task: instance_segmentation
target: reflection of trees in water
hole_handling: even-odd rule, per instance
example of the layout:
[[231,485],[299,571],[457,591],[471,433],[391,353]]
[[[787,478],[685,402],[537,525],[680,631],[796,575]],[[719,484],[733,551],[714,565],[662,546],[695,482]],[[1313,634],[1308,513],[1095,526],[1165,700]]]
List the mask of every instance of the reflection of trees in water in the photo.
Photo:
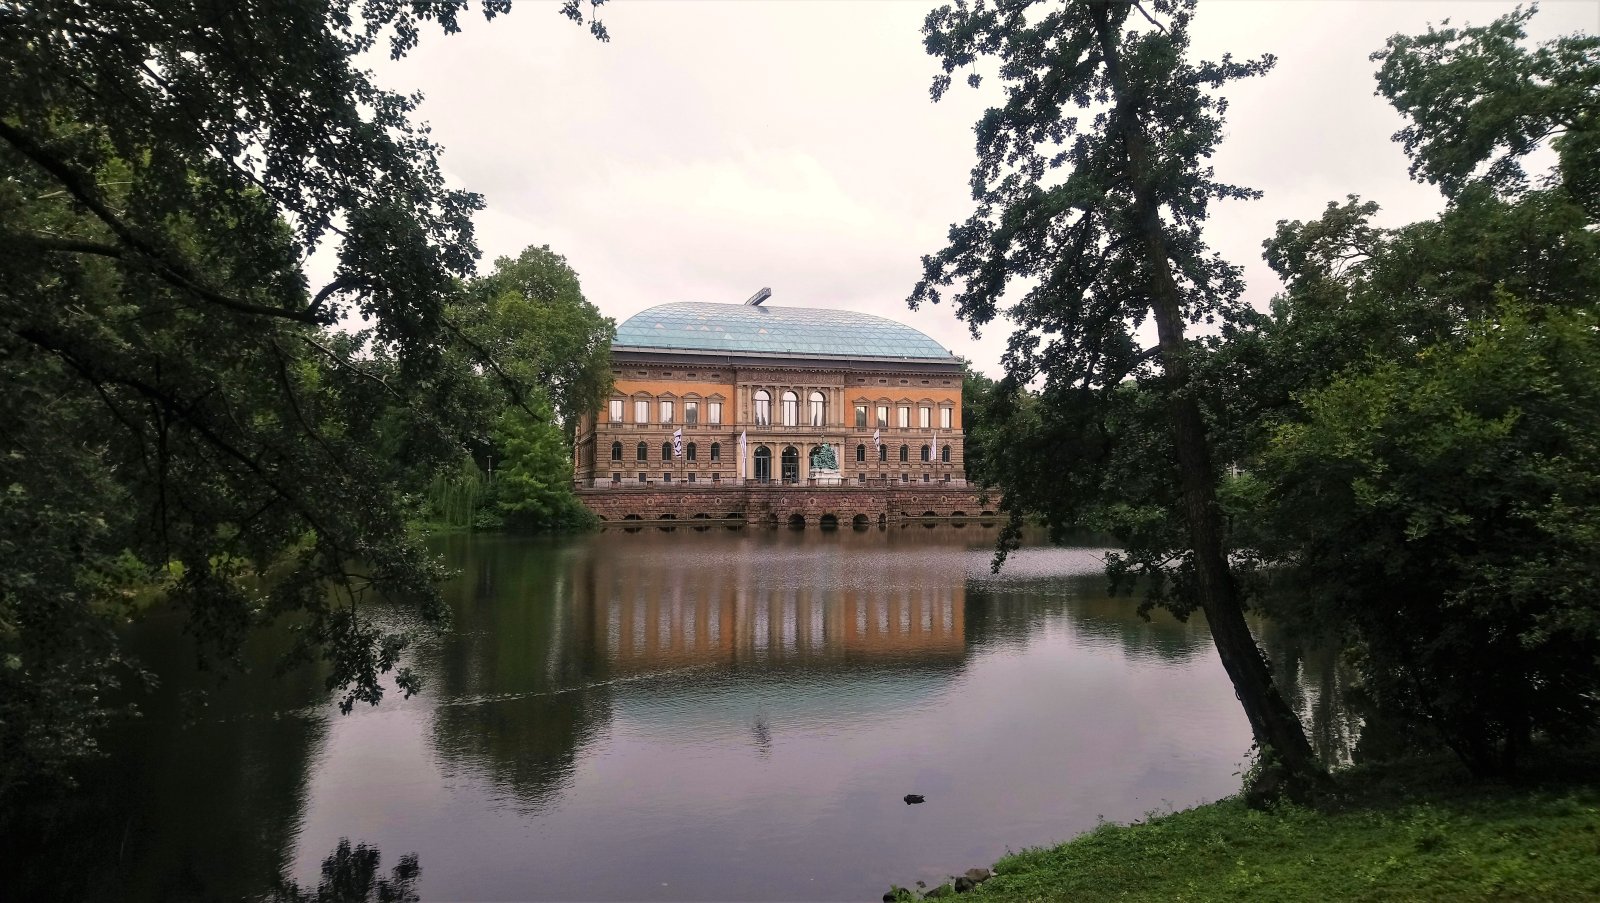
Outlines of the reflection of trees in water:
[[270,903],[420,903],[416,885],[421,871],[418,858],[415,853],[403,855],[387,879],[378,876],[382,853],[377,848],[359,844],[352,849],[348,838],[342,838],[335,850],[324,859],[321,869],[321,880],[315,888],[304,888],[291,881],[281,880],[268,899]]
[[[306,791],[307,768],[326,730],[322,717],[305,712],[327,697],[315,672],[306,668],[279,677],[268,664],[251,673],[235,674],[218,687],[218,674],[196,671],[194,649],[176,617],[160,613],[130,631],[128,648],[159,676],[154,690],[137,698],[143,716],[115,726],[103,740],[108,759],[92,763],[82,772],[80,788],[65,799],[6,812],[1,857],[9,865],[6,897],[17,900],[232,900],[248,898],[268,888],[287,864]],[[253,638],[246,659],[269,663],[287,647],[288,635],[278,631]]]
[[[1024,644],[1047,620],[1065,618],[1088,642],[1115,642],[1130,658],[1175,663],[1211,653],[1211,639],[1202,614],[1181,623],[1162,610],[1152,611],[1148,622],[1138,616],[1136,598],[1107,595],[1105,578],[1098,574],[1008,580],[1002,577],[972,579],[968,589],[967,636],[970,648]],[[1350,695],[1355,676],[1335,646],[1307,646],[1264,619],[1251,619],[1278,682],[1305,724],[1316,753],[1330,764],[1348,763],[1360,734],[1361,722]]]
[[1261,621],[1258,628],[1263,646],[1267,648],[1275,679],[1305,726],[1314,751],[1322,761],[1330,765],[1349,764],[1361,734],[1362,720],[1352,694],[1356,676],[1337,644],[1308,645],[1269,621]]
[[1137,600],[1122,596],[1108,596],[1105,576],[1096,573],[1007,580],[1003,571],[1000,579],[978,578],[968,586],[968,640],[971,647],[1022,645],[1047,621],[1062,620],[1072,625],[1080,638],[1089,643],[1114,644],[1131,659],[1178,663],[1208,652],[1211,640],[1203,619],[1194,618],[1182,623],[1163,611],[1153,611],[1148,622],[1137,614]]
[[424,666],[432,682],[426,692],[437,696],[433,720],[433,746],[446,765],[481,771],[495,783],[511,789],[522,804],[535,812],[547,806],[569,781],[580,749],[608,719],[612,700],[599,660],[586,654],[588,623],[573,616],[572,606],[594,562],[578,550],[558,543],[480,537],[471,542],[452,542],[446,556],[463,574],[445,590],[455,614],[454,630],[426,654]]

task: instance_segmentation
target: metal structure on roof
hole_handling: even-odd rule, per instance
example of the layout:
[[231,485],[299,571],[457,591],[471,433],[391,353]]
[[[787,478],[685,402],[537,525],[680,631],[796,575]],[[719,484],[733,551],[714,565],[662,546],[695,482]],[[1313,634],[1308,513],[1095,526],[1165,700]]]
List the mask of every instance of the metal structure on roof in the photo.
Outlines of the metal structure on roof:
[[882,317],[845,310],[692,302],[662,304],[645,310],[619,324],[613,346],[614,350],[668,350],[759,355],[779,355],[952,361],[954,356],[930,337],[911,327]]

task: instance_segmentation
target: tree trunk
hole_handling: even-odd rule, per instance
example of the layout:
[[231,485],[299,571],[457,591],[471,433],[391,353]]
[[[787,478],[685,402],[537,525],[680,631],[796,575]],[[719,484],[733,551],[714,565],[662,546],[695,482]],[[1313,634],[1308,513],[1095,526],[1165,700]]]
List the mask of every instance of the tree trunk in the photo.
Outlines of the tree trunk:
[[1178,459],[1184,511],[1193,550],[1198,596],[1221,660],[1250,723],[1257,745],[1281,767],[1291,795],[1319,782],[1325,774],[1315,760],[1302,725],[1273,682],[1268,665],[1247,624],[1228,563],[1208,441],[1199,405],[1191,389],[1179,290],[1172,272],[1166,235],[1160,219],[1160,203],[1155,194],[1147,139],[1134,113],[1139,105],[1128,94],[1117,49],[1123,5],[1114,24],[1106,2],[1094,2],[1091,6],[1116,109],[1110,125],[1121,129],[1147,268],[1147,287],[1157,329],[1169,408],[1169,422]]

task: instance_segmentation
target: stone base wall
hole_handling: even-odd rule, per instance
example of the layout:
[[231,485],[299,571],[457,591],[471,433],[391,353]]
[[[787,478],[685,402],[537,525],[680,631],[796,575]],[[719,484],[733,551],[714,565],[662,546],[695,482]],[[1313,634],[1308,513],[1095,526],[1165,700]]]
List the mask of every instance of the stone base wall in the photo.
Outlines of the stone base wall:
[[920,484],[891,487],[747,485],[716,486],[683,484],[671,487],[578,488],[578,500],[608,524],[621,521],[676,522],[708,519],[741,521],[751,524],[789,524],[800,518],[808,525],[818,525],[829,515],[840,525],[847,526],[862,518],[871,523],[928,517],[948,518],[993,516],[998,510],[998,494],[984,497],[974,488]]

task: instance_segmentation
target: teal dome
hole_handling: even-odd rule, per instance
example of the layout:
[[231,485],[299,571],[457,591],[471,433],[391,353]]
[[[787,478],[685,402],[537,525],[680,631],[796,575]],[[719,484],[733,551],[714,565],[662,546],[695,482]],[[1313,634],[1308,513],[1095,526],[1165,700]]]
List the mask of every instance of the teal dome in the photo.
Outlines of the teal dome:
[[618,326],[613,348],[619,350],[661,349],[759,355],[780,354],[827,357],[952,360],[952,354],[927,335],[911,327],[879,316],[843,310],[685,302],[657,305],[632,316]]

